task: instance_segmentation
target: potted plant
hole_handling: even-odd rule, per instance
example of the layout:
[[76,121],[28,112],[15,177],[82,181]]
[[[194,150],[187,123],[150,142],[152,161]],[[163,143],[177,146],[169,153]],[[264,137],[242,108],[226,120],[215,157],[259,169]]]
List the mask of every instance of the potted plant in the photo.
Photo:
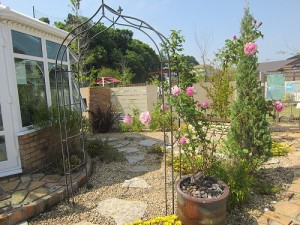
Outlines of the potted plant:
[[[176,52],[182,50],[182,44],[183,40],[178,33],[173,32],[169,40],[170,46],[166,49],[170,52],[171,60],[171,69],[179,73],[179,84],[171,88],[168,100],[173,109],[181,120],[181,125],[176,133],[179,145],[191,170],[190,175],[179,180],[176,185],[177,195],[177,211],[179,219],[186,225],[213,224],[225,224],[226,216],[226,201],[229,195],[229,187],[219,179],[209,176],[208,172],[216,158],[215,154],[218,146],[221,142],[227,130],[227,126],[216,125],[213,119],[213,114],[207,102],[199,102],[195,100],[194,96],[196,92],[193,85],[198,78],[193,74],[185,56]],[[262,36],[258,29],[263,23],[258,23],[249,16],[249,9],[245,8],[245,18],[242,22],[242,30],[240,38],[235,37],[231,40],[226,40],[226,44],[223,50],[217,55],[221,61],[223,69],[227,69],[232,65],[238,65],[239,68],[246,64],[250,66],[238,71],[237,75],[241,77],[240,73],[244,73],[249,76],[244,78],[244,82],[251,82],[251,85],[245,85],[243,90],[238,89],[238,99],[240,99],[241,92],[245,91],[249,86],[256,95],[249,100],[247,96],[243,97],[247,100],[241,103],[245,106],[245,110],[258,105],[258,110],[261,110],[259,119],[253,120],[256,125],[238,124],[242,127],[253,127],[254,131],[248,129],[250,134],[255,133],[255,128],[261,124],[265,127],[260,127],[260,131],[265,130],[266,135],[263,140],[255,141],[245,148],[241,145],[235,145],[241,154],[246,159],[251,159],[251,156],[262,159],[267,158],[269,149],[270,151],[268,134],[268,125],[265,121],[268,107],[268,103],[263,98],[257,77],[258,77],[256,53],[257,49],[256,39]],[[236,124],[244,118],[243,113],[239,114],[232,110],[235,113],[231,115],[231,124]],[[278,101],[273,104],[277,112],[284,107],[282,103]],[[236,142],[244,143],[249,141],[246,133]],[[255,154],[256,144],[260,144],[259,148],[262,149],[260,154]],[[250,105],[251,100],[255,102],[254,106]]]

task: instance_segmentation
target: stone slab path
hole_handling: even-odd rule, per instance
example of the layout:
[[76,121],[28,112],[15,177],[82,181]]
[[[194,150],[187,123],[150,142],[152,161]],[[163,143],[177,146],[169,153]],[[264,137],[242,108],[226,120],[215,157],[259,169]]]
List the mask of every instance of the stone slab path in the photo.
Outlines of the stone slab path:
[[300,225],[300,133],[287,133],[277,135],[283,140],[289,140],[289,145],[294,149],[288,156],[291,163],[290,166],[294,172],[294,179],[285,196],[285,198],[277,202],[274,206],[274,211],[268,211],[264,213],[261,217],[257,218],[257,223],[255,224],[262,225]]

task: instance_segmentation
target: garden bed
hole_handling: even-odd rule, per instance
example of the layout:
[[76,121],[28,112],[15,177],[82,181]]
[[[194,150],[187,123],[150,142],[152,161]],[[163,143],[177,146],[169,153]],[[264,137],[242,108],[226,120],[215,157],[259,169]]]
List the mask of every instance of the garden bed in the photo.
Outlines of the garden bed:
[[[150,219],[165,214],[165,199],[164,168],[163,155],[150,151],[149,147],[140,148],[140,153],[144,155],[144,160],[137,162],[135,166],[144,166],[148,168],[148,171],[140,172],[132,172],[127,169],[131,166],[127,161],[119,162],[114,162],[107,164],[93,159],[93,171],[89,183],[90,188],[82,187],[74,197],[75,206],[62,202],[48,211],[37,216],[30,221],[30,224],[71,224],[86,221],[101,225],[110,224],[115,224],[112,218],[101,216],[97,210],[98,203],[109,198],[116,198],[128,200],[136,200],[146,202],[148,205],[143,219]],[[293,178],[293,171],[288,168],[290,162],[288,157],[274,157],[261,169],[260,174],[265,183],[275,182],[279,189],[283,189],[283,191],[276,191],[276,194],[270,195],[255,192],[251,193],[250,202],[228,213],[226,224],[251,224],[255,221],[255,217],[259,217],[265,210],[272,210],[274,204],[285,196],[285,190],[289,186]],[[138,134],[120,133],[102,134],[97,137],[103,138],[107,137],[113,140],[127,140],[130,142],[126,147],[132,147],[136,146],[140,140],[149,139],[156,141],[162,146],[163,142],[163,132],[144,132]],[[150,186],[149,188],[140,189],[136,188],[123,188],[122,185],[124,181],[135,177],[139,177],[146,181]],[[170,214],[171,212],[171,174],[170,167],[167,168],[168,176],[167,180],[168,194],[168,208]],[[280,140],[290,142],[289,140],[282,139]]]

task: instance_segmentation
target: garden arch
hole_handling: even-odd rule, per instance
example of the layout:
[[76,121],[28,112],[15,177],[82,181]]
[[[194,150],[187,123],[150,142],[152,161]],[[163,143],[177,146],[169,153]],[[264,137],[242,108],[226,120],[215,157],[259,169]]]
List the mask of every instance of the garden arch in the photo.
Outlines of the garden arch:
[[[74,139],[80,138],[81,149],[84,153],[84,136],[82,122],[81,120],[81,129],[75,134],[69,134],[66,122],[66,112],[68,105],[65,101],[64,92],[59,84],[62,83],[62,79],[64,71],[62,68],[63,59],[66,54],[66,50],[73,44],[76,43],[79,50],[78,61],[68,72],[75,75],[78,83],[80,84],[82,54],[92,40],[97,36],[117,26],[130,28],[141,32],[148,37],[155,47],[160,56],[161,68],[160,79],[163,80],[163,73],[165,65],[167,66],[169,83],[171,83],[171,72],[169,66],[170,57],[168,52],[163,53],[154,38],[158,38],[162,45],[166,50],[168,39],[143,20],[122,14],[122,9],[120,6],[118,10],[113,9],[102,1],[101,4],[94,14],[88,19],[70,31],[62,43],[57,53],[55,68],[56,87],[57,91],[58,112],[60,124],[61,151],[64,164],[64,170],[66,177],[66,183],[68,184],[72,183],[72,170],[70,163],[70,154],[71,146],[70,146]],[[171,203],[168,202],[167,197],[168,193],[167,180],[166,158],[167,138],[166,130],[164,127],[164,148],[165,166],[165,200],[166,214],[169,214],[168,209],[170,203],[171,205],[172,214],[174,211],[174,177],[173,162],[172,164],[171,181],[172,179],[171,192],[172,199]],[[78,38],[82,37],[92,29],[95,25],[103,22],[104,20],[109,24],[105,30],[99,32],[90,38],[88,40],[84,46],[80,46],[77,41]],[[171,156],[171,161],[173,161],[173,134],[171,130],[170,140]],[[71,188],[68,192],[68,199],[72,199],[73,191]],[[162,97],[164,94],[163,82],[161,82],[162,90]],[[73,103],[74,104],[79,104],[81,109],[81,100]],[[162,60],[165,53],[166,61]],[[92,26],[88,27],[88,23],[92,23]],[[163,96],[162,103],[164,104],[164,97]],[[169,91],[171,91],[171,87],[169,85]],[[84,157],[84,162],[87,160]],[[64,48],[65,45],[68,48]]]

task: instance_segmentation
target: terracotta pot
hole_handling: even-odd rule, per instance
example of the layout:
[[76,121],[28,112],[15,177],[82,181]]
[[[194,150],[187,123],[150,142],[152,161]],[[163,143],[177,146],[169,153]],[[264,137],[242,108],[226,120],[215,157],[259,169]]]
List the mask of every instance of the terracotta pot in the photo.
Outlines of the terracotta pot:
[[180,220],[184,225],[224,225],[226,218],[226,203],[229,193],[229,188],[224,182],[220,181],[225,187],[224,194],[216,198],[205,199],[203,198],[196,198],[192,196],[186,194],[182,191],[180,187],[182,182],[183,182],[191,178],[189,177],[183,178],[177,182],[176,186],[177,194],[177,213]]

